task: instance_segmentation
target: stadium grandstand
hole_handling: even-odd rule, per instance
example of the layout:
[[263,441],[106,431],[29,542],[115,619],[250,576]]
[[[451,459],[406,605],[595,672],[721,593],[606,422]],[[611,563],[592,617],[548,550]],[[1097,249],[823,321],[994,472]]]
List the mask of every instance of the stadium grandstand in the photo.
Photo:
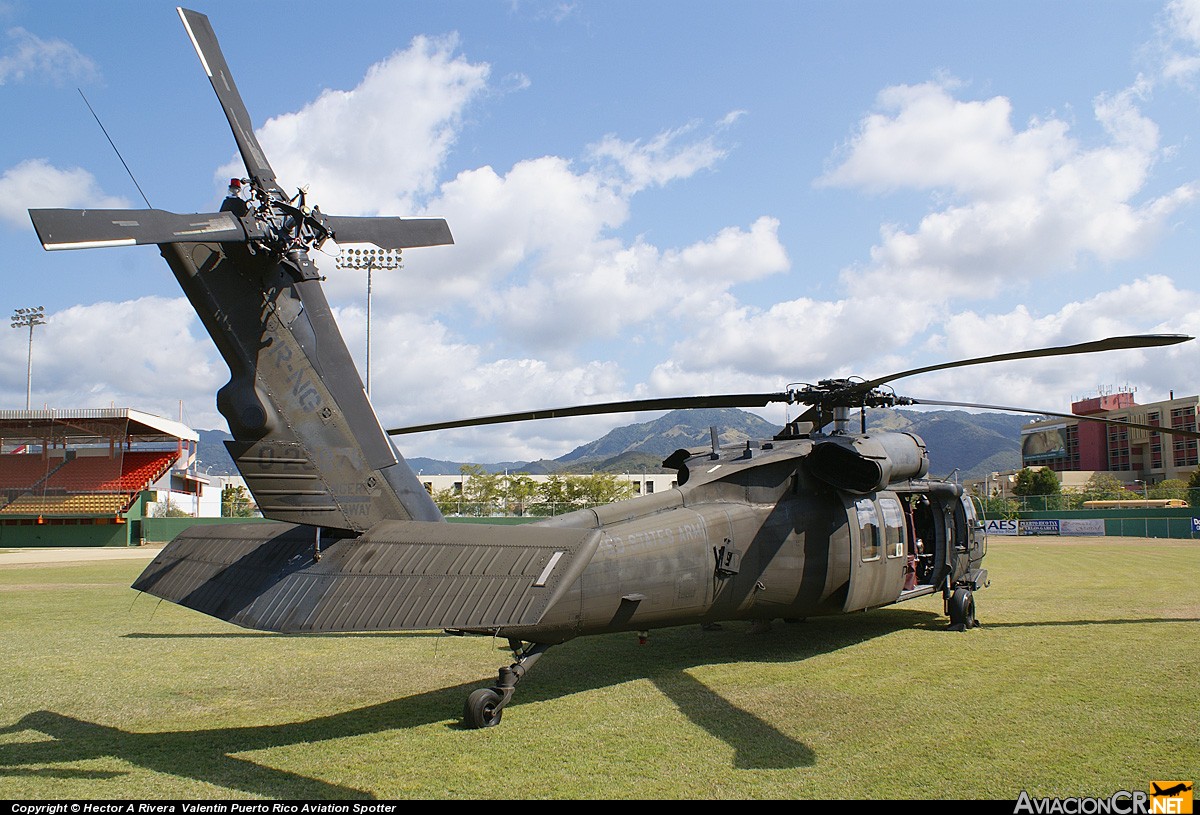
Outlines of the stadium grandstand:
[[135,529],[157,484],[165,490],[199,496],[205,481],[188,472],[195,460],[198,435],[183,424],[130,408],[72,410],[0,411],[0,546],[132,545],[140,541]]

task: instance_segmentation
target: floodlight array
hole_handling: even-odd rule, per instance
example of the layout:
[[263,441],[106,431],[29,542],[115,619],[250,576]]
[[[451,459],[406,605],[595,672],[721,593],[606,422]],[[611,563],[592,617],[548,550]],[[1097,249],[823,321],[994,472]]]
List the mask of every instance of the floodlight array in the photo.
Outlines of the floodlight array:
[[402,249],[385,249],[372,247],[368,249],[362,248],[354,248],[344,249],[337,257],[336,261],[339,268],[366,270],[377,269],[385,269],[389,270],[401,268],[402,263]]
[[44,306],[16,308],[11,316],[11,328],[28,328],[29,334],[27,364],[27,389],[26,410],[30,410],[31,402],[32,378],[32,354],[33,330],[35,326],[46,324]]
[[45,315],[43,306],[23,308],[16,308],[11,317],[11,328],[23,328],[27,327],[31,329],[33,326],[45,324]]
[[370,366],[371,350],[371,316],[372,276],[374,270],[393,270],[402,268],[402,249],[369,248],[351,248],[342,250],[336,258],[336,263],[339,269],[365,270],[367,274],[366,319],[366,347],[364,381],[366,393],[370,396],[371,378]]

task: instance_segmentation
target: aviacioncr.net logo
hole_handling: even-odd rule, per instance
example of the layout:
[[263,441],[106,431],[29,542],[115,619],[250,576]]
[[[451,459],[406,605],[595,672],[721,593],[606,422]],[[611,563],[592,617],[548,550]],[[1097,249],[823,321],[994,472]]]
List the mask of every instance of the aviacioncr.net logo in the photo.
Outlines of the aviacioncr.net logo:
[[1193,811],[1193,783],[1189,781],[1152,781],[1150,793],[1150,815],[1190,815]]
[[1107,798],[1085,797],[1063,798],[1031,798],[1025,790],[1020,793],[1014,809],[1014,815],[1193,815],[1192,783],[1185,781],[1152,781],[1149,792],[1120,790]]
[[1026,791],[1021,791],[1014,809],[1014,815],[1149,815],[1147,804],[1150,795],[1142,791],[1133,792],[1122,790],[1116,792],[1108,798],[1083,797],[1065,798],[1031,798]]

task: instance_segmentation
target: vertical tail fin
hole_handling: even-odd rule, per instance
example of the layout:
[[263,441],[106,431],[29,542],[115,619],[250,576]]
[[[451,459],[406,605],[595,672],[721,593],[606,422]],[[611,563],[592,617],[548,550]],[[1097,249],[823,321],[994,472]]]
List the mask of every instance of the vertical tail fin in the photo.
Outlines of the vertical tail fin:
[[232,380],[219,391],[217,402],[234,438],[227,446],[265,518],[362,532],[382,520],[442,520],[439,510],[383,431],[339,331],[314,269],[306,263],[298,269],[239,243],[205,244],[161,244],[162,253],[229,367]]
[[47,250],[156,243],[231,370],[231,381],[219,391],[217,403],[235,439],[227,446],[265,517],[282,521],[363,532],[383,520],[442,521],[441,513],[383,432],[336,325],[308,253],[329,239],[344,243],[371,242],[388,249],[453,243],[445,220],[368,217],[328,217],[306,204],[304,191],[289,199],[277,184],[207,16],[182,8],[177,11],[229,122],[250,178],[233,181],[220,212],[182,215],[155,210],[30,210],[31,218]]

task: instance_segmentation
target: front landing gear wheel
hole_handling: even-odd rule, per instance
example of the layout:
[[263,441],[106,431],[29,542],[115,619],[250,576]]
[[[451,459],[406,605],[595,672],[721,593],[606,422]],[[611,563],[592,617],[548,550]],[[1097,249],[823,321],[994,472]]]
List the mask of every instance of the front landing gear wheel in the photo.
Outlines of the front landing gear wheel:
[[490,688],[482,688],[474,691],[469,695],[464,705],[463,720],[465,726],[471,729],[481,729],[495,726],[500,723],[502,716],[502,695]]
[[972,592],[966,588],[960,587],[954,592],[949,601],[948,610],[950,621],[950,630],[962,631],[979,626],[979,624],[975,616],[975,606]]

